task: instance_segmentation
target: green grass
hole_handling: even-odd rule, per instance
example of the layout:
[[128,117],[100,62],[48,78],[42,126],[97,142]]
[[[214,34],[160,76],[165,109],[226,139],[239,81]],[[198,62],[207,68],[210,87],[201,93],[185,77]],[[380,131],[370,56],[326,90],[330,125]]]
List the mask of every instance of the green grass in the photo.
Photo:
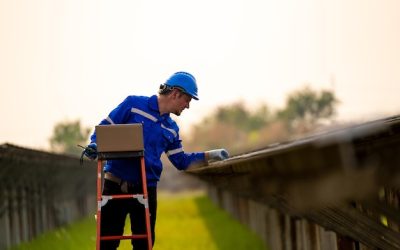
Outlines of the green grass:
[[[258,237],[232,218],[225,212],[218,209],[204,194],[176,195],[159,194],[159,198],[156,231],[156,242],[153,250],[188,249],[186,250],[205,249],[209,250],[218,249],[222,250],[241,249],[265,249],[264,245]],[[27,249],[31,250],[60,249],[60,250],[95,249],[95,225],[94,216],[64,228],[44,234],[30,243],[24,243],[14,250],[23,250]],[[130,241],[125,240],[121,242],[119,249],[124,250],[131,249]],[[126,234],[129,234],[129,225],[126,225]]]
[[85,250],[91,250],[95,249],[96,235],[96,226],[94,216],[91,217],[72,224],[68,226],[58,229],[54,231],[48,232],[41,235],[32,241],[27,243],[24,243],[12,249],[15,250],[44,250],[51,249],[70,250],[74,249]]

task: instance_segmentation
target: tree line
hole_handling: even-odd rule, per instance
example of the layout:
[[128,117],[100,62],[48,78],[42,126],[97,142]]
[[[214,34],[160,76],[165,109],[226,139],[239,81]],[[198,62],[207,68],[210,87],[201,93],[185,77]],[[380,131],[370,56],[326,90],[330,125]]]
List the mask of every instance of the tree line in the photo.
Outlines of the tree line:
[[225,147],[234,154],[240,153],[258,148],[264,147],[272,143],[289,140],[313,131],[328,121],[332,120],[336,113],[336,107],[339,102],[333,91],[326,90],[316,91],[308,87],[303,88],[293,92],[288,95],[284,108],[280,109],[274,111],[265,104],[253,109],[246,108],[245,104],[241,102],[219,107],[195,126],[187,137],[185,147],[191,151],[196,151],[211,148]]
[[[194,125],[190,133],[183,136],[186,151],[200,151],[212,148],[225,147],[234,154],[236,154],[262,147],[272,143],[288,140],[296,136],[300,136],[313,131],[326,121],[332,120],[336,113],[336,109],[339,102],[333,91],[327,90],[316,91],[308,87],[304,87],[289,94],[283,108],[274,111],[266,104],[261,104],[257,107],[252,109],[247,108],[243,102],[238,102],[218,107],[210,114],[202,119],[198,124]],[[79,155],[82,150],[76,144],[86,145],[91,129],[82,126],[79,120],[73,121],[63,121],[56,124],[53,130],[53,134],[50,140],[50,144],[53,151],[68,154]]]

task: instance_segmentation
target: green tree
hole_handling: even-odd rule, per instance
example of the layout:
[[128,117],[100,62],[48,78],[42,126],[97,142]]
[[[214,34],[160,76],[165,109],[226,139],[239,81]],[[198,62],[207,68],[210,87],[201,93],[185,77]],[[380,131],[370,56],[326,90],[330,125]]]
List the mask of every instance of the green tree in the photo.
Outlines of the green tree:
[[241,151],[241,149],[246,148],[255,140],[253,137],[257,137],[257,131],[266,125],[270,120],[270,115],[269,110],[266,105],[262,105],[253,111],[251,111],[245,107],[243,103],[239,102],[230,105],[218,107],[215,112],[212,113],[203,119],[199,124],[195,125],[190,135],[190,139],[185,143],[185,147],[194,151],[203,149],[221,147],[223,146],[233,153]]
[[238,102],[231,105],[219,107],[215,113],[214,118],[217,122],[229,124],[239,128],[244,131],[249,132],[260,129],[268,123],[269,119],[269,111],[267,106],[263,105],[258,108],[255,112],[251,112],[246,108],[242,102]]
[[325,119],[330,119],[335,115],[336,111],[336,105],[338,102],[338,100],[333,92],[331,91],[324,90],[318,93],[319,92],[314,91],[308,87],[306,87],[289,95],[286,102],[286,107],[282,110],[277,112],[277,117],[282,120],[286,122],[289,128],[293,130],[299,127],[303,127],[303,130],[309,131],[317,125],[318,121]]
[[52,150],[57,152],[78,155],[82,152],[81,148],[77,147],[77,144],[86,144],[90,132],[90,128],[81,127],[80,120],[74,121],[66,121],[57,123],[54,128],[52,137],[50,139],[50,143]]

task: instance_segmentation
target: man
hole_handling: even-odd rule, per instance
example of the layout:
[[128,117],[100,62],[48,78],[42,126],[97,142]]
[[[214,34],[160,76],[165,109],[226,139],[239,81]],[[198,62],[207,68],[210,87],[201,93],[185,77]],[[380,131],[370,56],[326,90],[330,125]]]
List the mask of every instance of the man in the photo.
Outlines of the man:
[[[142,123],[143,127],[146,172],[152,238],[154,245],[157,201],[157,183],[161,177],[162,168],[161,155],[165,152],[170,160],[177,169],[184,170],[195,164],[203,164],[210,160],[223,160],[229,157],[226,149],[217,149],[205,152],[185,153],[182,146],[178,126],[170,117],[170,113],[179,116],[184,109],[188,109],[192,99],[198,100],[198,90],[195,78],[187,72],[176,72],[165,83],[160,85],[159,94],[150,97],[140,96],[129,96],[109,114],[107,118],[101,121],[100,125],[124,124],[129,123]],[[143,206],[135,198],[127,200],[110,200],[102,209],[101,234],[105,236],[110,235],[123,235],[126,214],[130,215],[132,234],[145,233],[145,219]],[[103,195],[127,193],[141,193],[140,174],[140,162],[135,159],[119,159],[117,160],[108,160],[104,168],[105,173],[103,191]],[[96,132],[91,137],[91,141],[84,153],[89,159],[97,159]],[[119,244],[119,240],[111,241],[101,241],[101,249],[116,249]],[[147,240],[132,240],[132,244],[135,250],[147,249]]]

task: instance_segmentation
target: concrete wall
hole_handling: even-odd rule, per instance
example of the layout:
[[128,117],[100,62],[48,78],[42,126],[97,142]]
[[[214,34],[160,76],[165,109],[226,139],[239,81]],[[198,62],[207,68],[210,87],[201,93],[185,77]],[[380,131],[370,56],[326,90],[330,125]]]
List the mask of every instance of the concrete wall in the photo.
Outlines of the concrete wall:
[[32,239],[44,232],[72,222],[95,212],[96,204],[96,169],[93,163],[85,162],[85,166],[80,166],[78,157],[65,156],[27,149],[7,144],[0,146],[0,239],[0,250],[7,249],[12,246]]
[[[323,227],[303,217],[290,215],[279,211],[263,203],[246,198],[228,190],[220,189],[212,185],[208,185],[208,195],[218,206],[225,210],[244,225],[246,225],[263,240],[268,249],[273,250],[314,250],[361,249],[365,250],[370,249],[379,249],[374,247],[369,247],[358,241],[346,236],[341,235],[332,230]],[[386,193],[387,201],[398,208],[400,199],[399,193],[389,189]],[[386,220],[388,229],[399,232],[398,224],[387,216]],[[375,217],[379,220],[384,214],[382,211],[374,214],[370,209],[368,213],[370,217]],[[357,223],[363,223],[363,220]],[[391,250],[396,248],[387,248]]]

